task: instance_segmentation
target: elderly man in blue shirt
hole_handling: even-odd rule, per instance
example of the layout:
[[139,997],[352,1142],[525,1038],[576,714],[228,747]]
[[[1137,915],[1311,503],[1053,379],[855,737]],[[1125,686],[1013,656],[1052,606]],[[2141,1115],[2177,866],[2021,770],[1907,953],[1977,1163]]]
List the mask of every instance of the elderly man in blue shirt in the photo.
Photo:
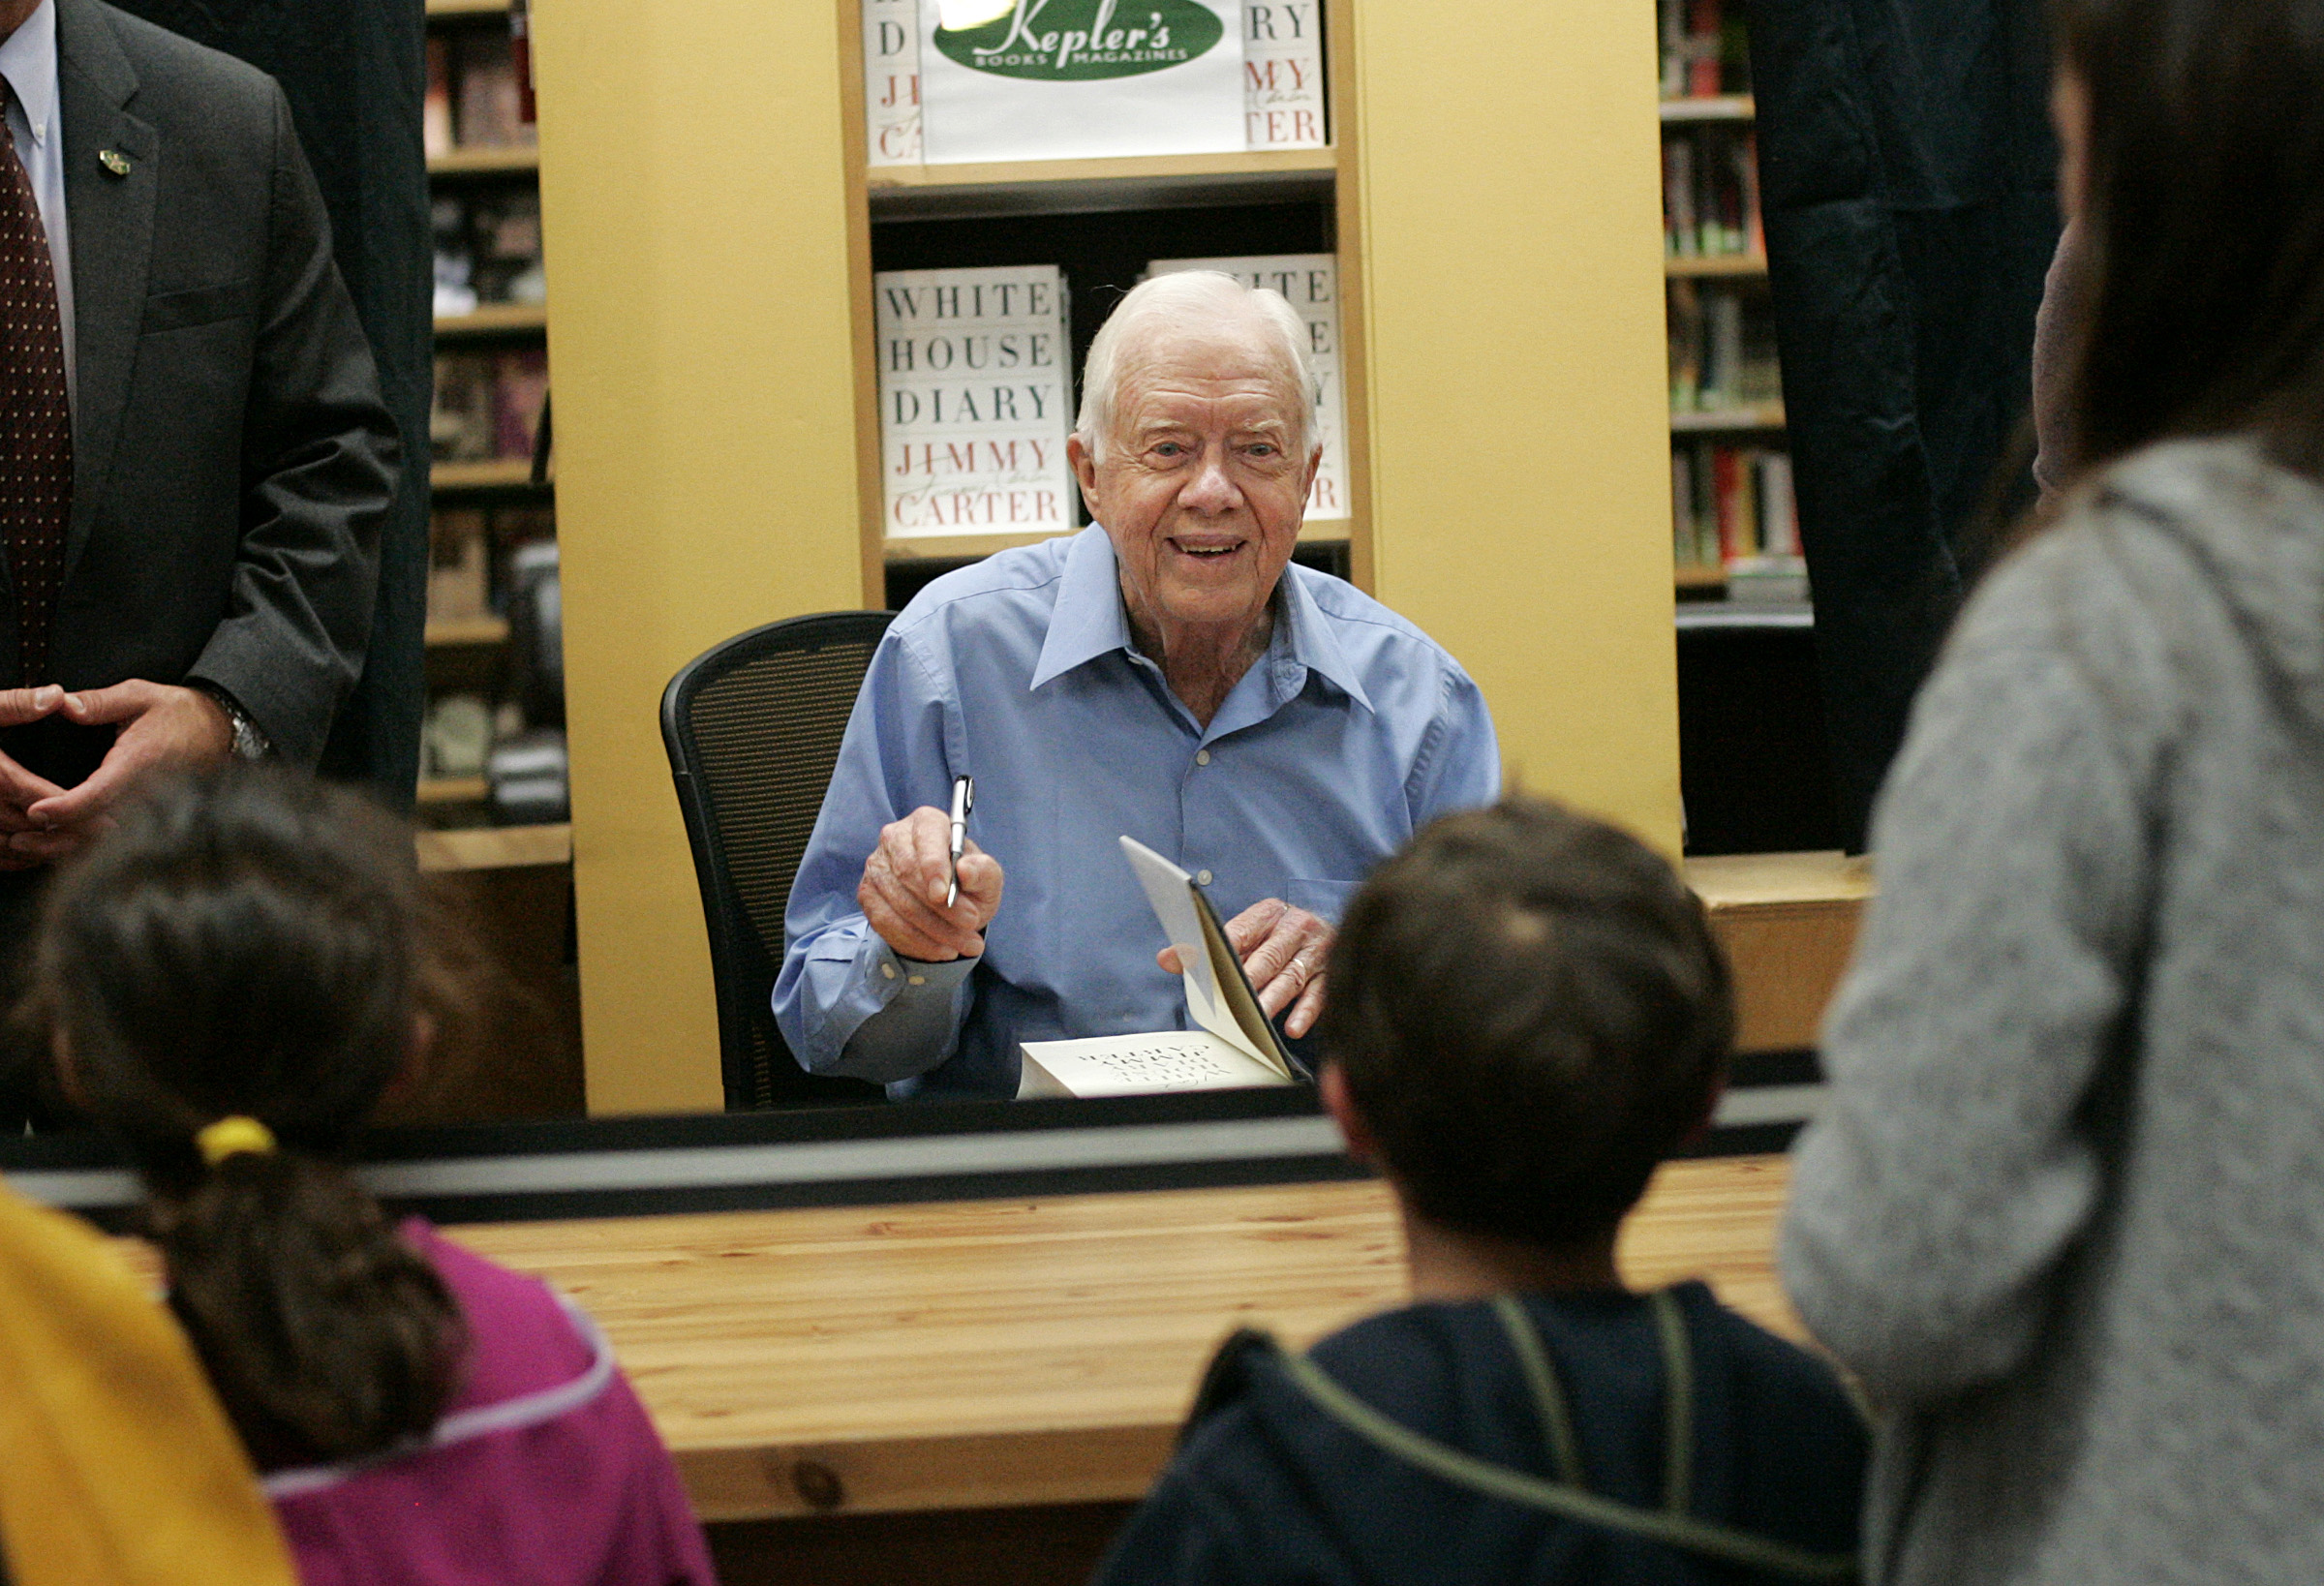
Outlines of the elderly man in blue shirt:
[[[1285,300],[1218,273],[1191,272],[1151,278],[1126,295],[1091,346],[1070,458],[1095,523],[1078,534],[1001,554],[933,582],[895,621],[871,664],[789,904],[774,1011],[792,1051],[810,1071],[881,1081],[895,1097],[1014,1096],[1021,1042],[1187,1027],[1181,980],[1116,839],[1125,834],[1179,862],[1211,895],[1265,1007],[1296,1040],[1322,1008],[1324,963],[1342,903],[1364,874],[1438,813],[1492,802],[1500,784],[1495,732],[1478,687],[1442,647],[1349,584],[1290,563],[1320,452],[1304,326]],[[968,845],[952,902],[948,796],[956,775],[976,778]]]

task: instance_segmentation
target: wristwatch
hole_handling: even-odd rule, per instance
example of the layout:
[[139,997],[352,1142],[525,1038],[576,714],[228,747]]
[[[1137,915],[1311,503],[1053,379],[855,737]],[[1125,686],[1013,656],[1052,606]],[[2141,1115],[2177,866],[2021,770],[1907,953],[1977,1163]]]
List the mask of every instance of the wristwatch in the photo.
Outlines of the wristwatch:
[[236,759],[251,761],[264,759],[271,751],[271,743],[263,731],[231,695],[223,688],[204,680],[194,680],[188,685],[212,698],[226,714],[232,730],[231,752]]

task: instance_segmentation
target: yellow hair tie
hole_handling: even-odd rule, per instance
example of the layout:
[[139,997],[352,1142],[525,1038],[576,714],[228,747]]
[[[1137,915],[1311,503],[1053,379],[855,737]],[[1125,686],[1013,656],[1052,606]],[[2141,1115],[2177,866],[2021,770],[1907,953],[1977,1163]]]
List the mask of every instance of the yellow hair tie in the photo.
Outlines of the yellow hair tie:
[[217,1120],[197,1132],[193,1140],[206,1163],[214,1168],[232,1155],[243,1153],[263,1155],[273,1152],[276,1146],[275,1136],[262,1122],[245,1115],[229,1115]]

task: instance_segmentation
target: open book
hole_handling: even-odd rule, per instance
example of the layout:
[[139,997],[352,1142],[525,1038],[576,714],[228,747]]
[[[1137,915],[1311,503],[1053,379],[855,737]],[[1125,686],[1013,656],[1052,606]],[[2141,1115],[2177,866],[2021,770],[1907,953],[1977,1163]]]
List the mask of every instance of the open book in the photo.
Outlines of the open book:
[[1187,871],[1124,835],[1121,846],[1181,963],[1187,1005],[1200,1030],[1024,1043],[1020,1097],[1092,1096],[1292,1084],[1306,1076],[1276,1036],[1207,897]]

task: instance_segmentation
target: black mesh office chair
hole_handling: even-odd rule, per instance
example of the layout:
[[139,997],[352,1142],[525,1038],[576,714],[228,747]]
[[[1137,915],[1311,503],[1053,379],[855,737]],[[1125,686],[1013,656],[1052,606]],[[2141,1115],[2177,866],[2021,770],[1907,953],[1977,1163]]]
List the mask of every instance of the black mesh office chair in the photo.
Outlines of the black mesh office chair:
[[726,1100],[728,1110],[828,1105],[880,1098],[879,1087],[856,1081],[808,1075],[795,1062],[771,1015],[770,996],[783,946],[783,915],[791,888],[824,798],[851,709],[872,656],[894,613],[851,611],[795,618],[768,625],[722,642],[683,667],[664,689],[660,724],[703,895],[714,970]]

